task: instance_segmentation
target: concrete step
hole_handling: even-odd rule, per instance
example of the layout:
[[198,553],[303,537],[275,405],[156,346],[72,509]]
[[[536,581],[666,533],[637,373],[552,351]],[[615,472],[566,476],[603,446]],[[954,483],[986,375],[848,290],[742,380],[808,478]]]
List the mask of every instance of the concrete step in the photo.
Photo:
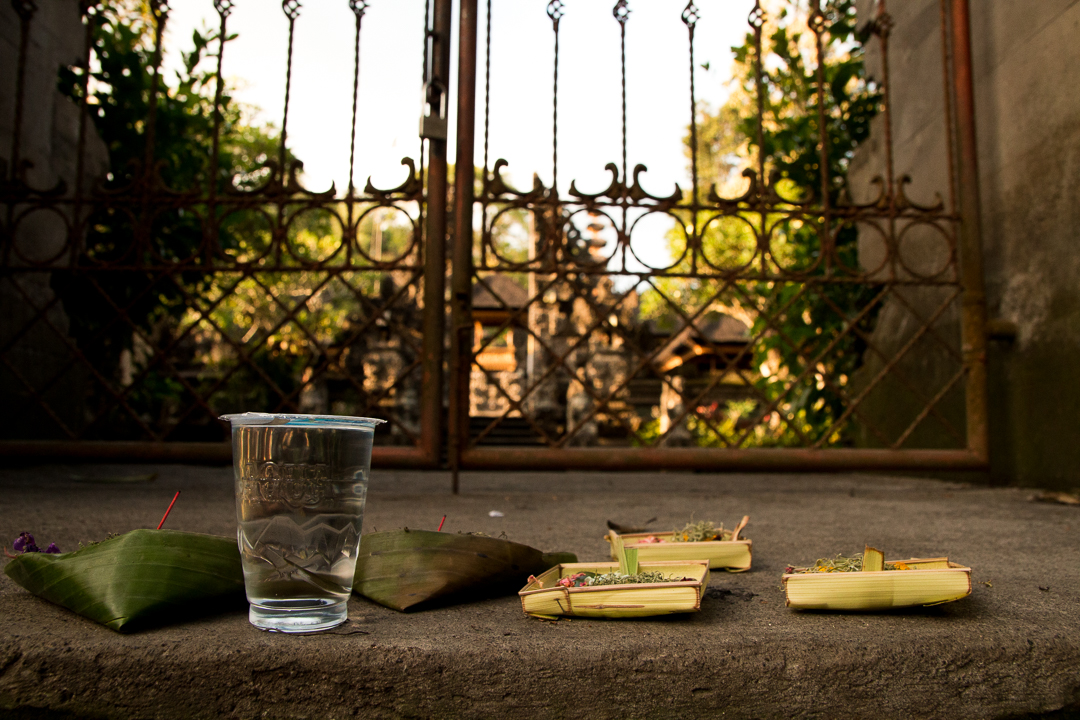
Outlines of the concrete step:
[[[657,515],[656,529],[670,529],[693,517],[733,524],[749,513],[754,569],[742,574],[715,573],[700,613],[647,620],[545,622],[523,616],[516,596],[402,615],[354,597],[347,625],[331,633],[297,637],[255,631],[241,611],[123,636],[39,600],[0,575],[0,717],[233,718],[495,718],[1011,718],[1077,707],[1080,694],[1080,508],[1029,502],[1030,491],[897,477],[854,475],[463,473],[461,495],[451,496],[449,474],[377,470],[371,484],[365,529],[431,528],[446,514],[445,531],[479,531],[590,559],[605,558],[604,520],[636,524]],[[6,541],[25,529],[63,549],[116,532],[155,525],[175,491],[183,490],[166,527],[231,536],[235,531],[231,475],[228,468],[168,466],[44,466],[0,469],[0,533]],[[786,609],[779,579],[785,565],[860,550],[868,542],[892,556],[945,554],[973,568],[974,595],[939,607],[871,614],[800,613]],[[153,472],[157,480],[126,485],[81,483],[72,476],[133,476]]]

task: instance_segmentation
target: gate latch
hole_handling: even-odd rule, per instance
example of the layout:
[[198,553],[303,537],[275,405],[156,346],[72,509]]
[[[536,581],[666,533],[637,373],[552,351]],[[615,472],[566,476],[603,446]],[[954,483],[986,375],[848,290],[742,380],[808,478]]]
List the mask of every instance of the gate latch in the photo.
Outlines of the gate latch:
[[446,140],[448,124],[447,119],[447,90],[441,81],[433,79],[425,83],[423,90],[422,110],[419,133],[421,138],[440,140]]

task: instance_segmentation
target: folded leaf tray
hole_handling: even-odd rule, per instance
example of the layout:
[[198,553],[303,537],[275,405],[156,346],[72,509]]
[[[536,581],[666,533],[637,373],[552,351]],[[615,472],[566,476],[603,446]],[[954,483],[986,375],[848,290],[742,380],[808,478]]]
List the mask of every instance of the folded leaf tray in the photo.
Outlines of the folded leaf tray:
[[561,562],[577,562],[573,553],[544,553],[531,547],[505,540],[485,536],[406,529],[386,532],[365,533],[361,539],[354,579],[353,591],[391,609],[404,611],[429,601],[452,602],[480,597],[513,594],[524,580],[532,574],[544,572]]
[[971,594],[970,568],[951,562],[946,558],[914,558],[901,561],[887,561],[891,564],[901,562],[913,569],[873,571],[791,573],[781,576],[789,608],[810,610],[881,610],[895,608],[934,605],[958,600]]
[[28,553],[18,556],[5,566],[4,572],[17,583],[37,596],[66,608],[119,632],[129,632],[158,624],[165,624],[194,615],[242,607],[245,586],[236,539],[168,530],[139,529],[72,552],[60,554]]
[[657,571],[668,575],[692,579],[673,582],[582,587],[564,587],[557,584],[560,579],[582,572],[607,573],[618,571],[619,563],[583,563],[561,564],[533,579],[519,592],[524,612],[529,615],[545,617],[558,616],[627,618],[699,611],[702,594],[709,581],[709,569],[707,560],[668,562],[640,562],[639,571]]
[[747,539],[740,540],[739,535],[750,519],[746,515],[733,532],[732,540],[726,541],[642,543],[645,538],[653,537],[663,540],[675,536],[674,532],[620,534],[611,529],[605,537],[609,544],[612,558],[617,558],[617,546],[620,539],[626,548],[637,549],[639,561],[646,562],[700,560],[708,560],[710,569],[722,569],[732,572],[742,572],[750,569],[751,563],[752,541]]

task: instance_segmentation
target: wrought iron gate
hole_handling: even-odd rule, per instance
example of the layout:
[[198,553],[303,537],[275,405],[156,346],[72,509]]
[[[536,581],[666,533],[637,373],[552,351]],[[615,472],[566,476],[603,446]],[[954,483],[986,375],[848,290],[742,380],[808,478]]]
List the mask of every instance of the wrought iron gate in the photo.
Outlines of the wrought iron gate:
[[[596,194],[558,185],[559,31],[574,3],[551,0],[533,30],[552,33],[554,94],[553,125],[551,184],[516,190],[504,177],[505,160],[489,161],[490,83],[483,85],[484,121],[477,119],[478,58],[491,69],[491,17],[500,1],[459,0],[456,158],[473,158],[478,134],[484,139],[482,177],[460,161],[449,193],[446,138],[452,0],[426,0],[422,74],[425,111],[416,158],[402,160],[408,175],[395,189],[353,185],[357,116],[364,0],[347,0],[355,30],[349,184],[344,192],[308,190],[287,145],[293,31],[304,19],[299,0],[281,2],[290,40],[281,131],[259,161],[237,166],[222,78],[233,0],[216,0],[218,52],[195,154],[178,157],[177,99],[161,82],[162,39],[170,5],[152,0],[142,117],[131,128],[139,144],[122,168],[93,130],[102,66],[93,33],[110,19],[99,2],[80,1],[87,52],[60,77],[79,112],[69,115],[74,162],[34,167],[25,161],[46,124],[33,100],[51,96],[56,76],[34,70],[30,52],[42,15],[35,0],[11,0],[19,30],[10,106],[12,142],[2,184],[0,383],[7,405],[26,410],[0,428],[0,455],[33,457],[223,460],[230,454],[217,414],[241,409],[378,415],[391,421],[376,443],[375,465],[466,468],[980,468],[987,463],[985,341],[967,0],[940,0],[949,178],[946,200],[918,204],[893,169],[888,64],[891,19],[883,0],[868,26],[879,49],[883,163],[875,196],[853,200],[843,177],[831,173],[823,47],[832,19],[817,0],[809,3],[806,26],[817,71],[806,115],[816,131],[817,178],[811,186],[792,184],[767,146],[769,18],[757,2],[749,18],[756,137],[736,191],[705,187],[701,179],[694,77],[697,4],[671,8],[686,27],[692,187],[651,195],[627,148],[626,61],[632,2],[613,2],[610,31],[620,37],[622,85],[622,162],[608,164],[610,186]],[[638,253],[641,222],[659,217],[670,223],[671,261],[653,267]],[[889,387],[908,398],[886,421],[866,409]],[[528,230],[526,245],[509,252],[503,234],[511,216]],[[899,342],[882,342],[879,317],[908,324]],[[930,381],[911,360],[926,355],[947,370]],[[480,48],[479,17],[488,23]]]
[[[300,0],[283,0],[280,19],[288,28],[288,57],[279,134],[246,144],[223,83],[234,0],[215,0],[216,32],[198,51],[216,51],[214,69],[192,83],[169,88],[162,77],[163,36],[171,12],[167,0],[150,0],[148,18],[126,5],[85,0],[43,8],[33,0],[13,0],[4,8],[18,30],[11,75],[12,148],[3,175],[2,257],[0,281],[5,311],[0,327],[0,371],[7,409],[0,452],[9,456],[133,459],[228,460],[230,453],[220,413],[247,410],[372,415],[388,419],[373,457],[377,465],[431,466],[438,464],[442,422],[445,249],[446,219],[446,133],[438,127],[449,81],[450,1],[428,2],[418,86],[425,89],[428,121],[414,157],[401,160],[407,175],[395,188],[353,184],[363,21],[370,3],[360,0],[341,2],[341,19],[356,24],[352,83],[352,135],[348,137],[349,181],[345,190],[311,191],[301,183],[302,166],[287,147],[295,30],[304,20]],[[85,53],[78,62],[46,53],[77,20],[80,12]],[[49,143],[75,147],[76,162],[65,163],[62,148],[48,154]],[[108,126],[112,104],[135,115]],[[70,123],[48,123],[49,106]],[[56,93],[58,69],[68,100]],[[37,167],[23,158],[35,150]]]
[[[609,163],[610,185],[596,194],[559,187],[559,78],[585,69],[559,67],[560,24],[576,7],[558,0],[546,4],[554,52],[551,185],[516,190],[503,178],[505,159],[489,164],[489,123],[491,53],[491,15],[500,5],[487,0],[482,170],[479,196],[472,197],[474,178],[459,162],[455,200],[450,436],[450,462],[466,468],[973,468],[986,465],[985,347],[967,9],[965,0],[941,2],[946,145],[949,149],[949,199],[920,204],[906,195],[907,177],[898,177],[893,166],[887,47],[893,22],[882,0],[866,26],[880,51],[884,162],[873,197],[853,201],[844,178],[831,176],[827,94],[823,43],[833,21],[819,0],[808,2],[806,28],[812,40],[816,87],[804,113],[816,127],[817,177],[795,189],[765,142],[766,107],[772,103],[767,66],[767,15],[758,1],[749,14],[756,132],[740,189],[728,194],[699,182],[698,112],[695,94],[695,29],[701,14],[694,0],[669,10],[686,25],[692,188],[658,196],[642,188],[643,165],[627,164],[627,58],[632,2],[614,1],[607,32],[620,37],[622,108],[622,161]],[[476,97],[477,0],[462,0],[457,157],[473,157]],[[636,250],[635,228],[656,214],[673,222],[672,260],[654,267]],[[865,412],[866,399],[891,382],[915,399],[884,424]],[[500,238],[500,223],[514,210],[529,215],[532,228],[526,255],[510,256]],[[874,334],[874,320],[883,312],[913,324],[898,347],[885,348]],[[910,356],[938,353],[950,368],[942,379],[911,376]],[[911,447],[917,433],[933,422],[933,448]],[[936,244],[936,267],[911,245]],[[781,361],[760,364],[763,345],[775,350]],[[945,398],[964,409],[958,419],[943,409]],[[472,223],[474,202],[481,222],[475,241]],[[648,297],[651,318],[638,307]]]

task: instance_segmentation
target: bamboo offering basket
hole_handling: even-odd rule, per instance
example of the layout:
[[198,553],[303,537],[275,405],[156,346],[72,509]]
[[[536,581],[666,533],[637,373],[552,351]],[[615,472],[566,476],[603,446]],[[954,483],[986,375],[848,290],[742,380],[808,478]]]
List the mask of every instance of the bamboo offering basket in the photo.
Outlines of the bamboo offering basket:
[[707,560],[670,562],[641,562],[639,571],[658,571],[665,575],[692,578],[687,581],[583,587],[564,587],[557,584],[560,579],[582,572],[607,573],[619,571],[619,563],[583,563],[561,564],[532,579],[519,593],[524,612],[529,615],[543,617],[561,616],[627,618],[693,612],[699,611],[702,594],[709,581],[709,569]]
[[913,558],[889,563],[902,562],[912,569],[868,571],[789,573],[782,576],[788,607],[803,610],[881,610],[895,608],[936,605],[961,599],[971,594],[970,568],[955,563],[943,558]]
[[[740,540],[739,535],[749,522],[749,516],[744,516],[732,534],[732,541],[672,542],[666,540],[676,534],[672,532],[619,534],[613,529],[604,537],[610,545],[611,558],[617,558],[619,543],[630,549],[637,549],[639,560],[646,562],[700,560],[708,560],[710,569],[722,569],[732,572],[741,572],[751,569],[752,540]],[[644,538],[654,537],[665,542],[643,543]]]

